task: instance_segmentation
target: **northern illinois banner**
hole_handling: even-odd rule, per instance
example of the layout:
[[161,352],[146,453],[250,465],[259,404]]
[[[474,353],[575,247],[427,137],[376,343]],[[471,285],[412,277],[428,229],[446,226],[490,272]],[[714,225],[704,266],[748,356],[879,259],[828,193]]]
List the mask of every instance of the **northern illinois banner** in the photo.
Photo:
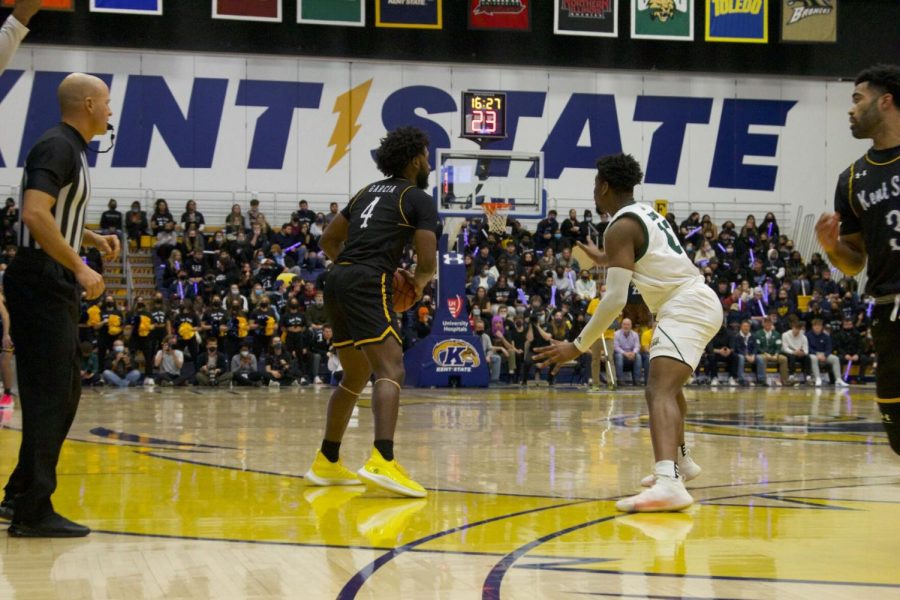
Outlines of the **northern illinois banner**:
[[[41,0],[41,9],[46,10],[74,11],[74,0]],[[13,7],[15,4],[15,0],[2,0],[0,6],[5,7]]]
[[469,8],[468,23],[469,29],[507,30],[530,31],[531,27],[530,13],[532,0],[469,0],[470,4]]
[[837,22],[838,0],[781,0],[782,5],[781,26],[781,40],[789,42],[836,42],[837,36]]
[[266,21],[273,21],[278,22],[282,21],[282,0],[212,0],[212,17],[222,19]]
[[599,37],[617,37],[618,9],[618,0],[554,0],[554,33],[562,35],[594,36]]
[[705,29],[705,40],[715,42],[760,43],[768,43],[768,0],[705,0],[706,6]]
[[365,6],[363,0],[298,0],[298,10],[297,21],[301,23],[343,26],[365,26]]
[[694,41],[694,0],[631,0],[631,37],[638,39],[655,39],[675,41]]
[[376,10],[376,27],[395,28],[428,29],[442,29],[442,0],[376,0],[375,6]]
[[90,12],[102,12],[153,15],[163,15],[163,0],[91,0],[90,7]]

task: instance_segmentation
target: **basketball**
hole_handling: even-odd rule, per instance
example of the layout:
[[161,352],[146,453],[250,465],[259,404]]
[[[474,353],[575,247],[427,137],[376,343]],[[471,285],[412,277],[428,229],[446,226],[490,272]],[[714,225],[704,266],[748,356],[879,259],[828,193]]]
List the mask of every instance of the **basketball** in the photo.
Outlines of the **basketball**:
[[407,280],[400,270],[396,270],[393,275],[393,306],[394,312],[404,312],[410,309],[416,301],[416,294],[414,285]]

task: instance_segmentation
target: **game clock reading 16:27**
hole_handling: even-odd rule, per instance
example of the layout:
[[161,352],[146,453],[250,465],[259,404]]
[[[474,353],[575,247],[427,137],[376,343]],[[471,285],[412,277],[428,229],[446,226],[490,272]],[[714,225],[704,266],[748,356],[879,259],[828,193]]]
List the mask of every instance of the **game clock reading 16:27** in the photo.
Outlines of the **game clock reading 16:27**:
[[506,94],[498,92],[481,92],[463,91],[462,96],[462,126],[463,132],[461,137],[470,138],[506,139]]

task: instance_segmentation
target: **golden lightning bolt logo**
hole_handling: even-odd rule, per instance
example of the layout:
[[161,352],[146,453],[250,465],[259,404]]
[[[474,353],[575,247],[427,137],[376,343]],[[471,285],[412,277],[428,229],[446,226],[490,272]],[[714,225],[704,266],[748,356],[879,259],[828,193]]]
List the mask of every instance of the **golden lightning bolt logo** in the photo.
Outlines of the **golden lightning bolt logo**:
[[332,112],[339,115],[328,145],[335,148],[327,170],[329,170],[341,160],[349,151],[350,143],[361,128],[357,121],[364,105],[373,80],[371,79],[337,97]]

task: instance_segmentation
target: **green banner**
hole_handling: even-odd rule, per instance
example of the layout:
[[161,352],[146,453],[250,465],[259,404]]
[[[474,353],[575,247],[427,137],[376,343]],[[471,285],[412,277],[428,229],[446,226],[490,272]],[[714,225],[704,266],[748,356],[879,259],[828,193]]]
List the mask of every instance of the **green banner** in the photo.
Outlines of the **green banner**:
[[298,0],[298,22],[316,24],[346,26],[365,26],[365,10],[363,0]]

